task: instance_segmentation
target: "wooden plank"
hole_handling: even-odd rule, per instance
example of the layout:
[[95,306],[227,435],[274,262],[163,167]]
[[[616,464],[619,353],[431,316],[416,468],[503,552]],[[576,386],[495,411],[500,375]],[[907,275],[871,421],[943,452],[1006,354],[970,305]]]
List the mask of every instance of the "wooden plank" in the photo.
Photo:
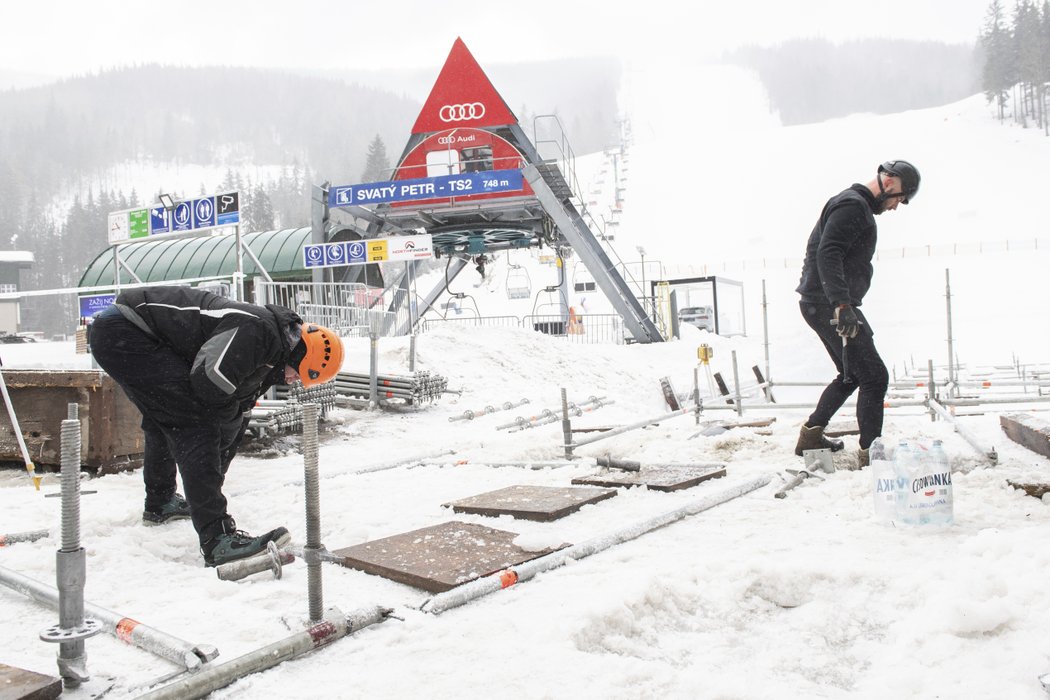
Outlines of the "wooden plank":
[[1050,458],[1050,423],[1049,423],[1027,413],[1007,414],[999,416],[1002,429],[1011,440],[1042,456]]
[[445,523],[336,550],[331,553],[342,558],[341,565],[386,578],[431,592],[444,592],[457,586],[539,557],[568,546],[568,543],[538,551],[526,551],[512,543],[518,534],[459,521],[450,521]]
[[0,663],[0,700],[52,700],[59,697],[62,693],[63,686],[60,678],[37,673]]
[[508,487],[443,504],[444,507],[452,507],[453,512],[497,517],[501,515],[509,515],[515,518],[546,522],[556,520],[577,511],[585,505],[596,503],[618,495],[615,489],[521,485],[514,485]]
[[621,472],[595,475],[573,479],[572,484],[608,487],[621,487],[644,486],[652,490],[668,492],[690,488],[708,480],[725,476],[727,470],[723,467],[691,467],[643,466],[639,472]]
[[824,435],[828,437],[838,437],[850,435],[859,435],[860,431],[859,427],[855,421],[845,421],[841,422],[830,423],[824,430]]

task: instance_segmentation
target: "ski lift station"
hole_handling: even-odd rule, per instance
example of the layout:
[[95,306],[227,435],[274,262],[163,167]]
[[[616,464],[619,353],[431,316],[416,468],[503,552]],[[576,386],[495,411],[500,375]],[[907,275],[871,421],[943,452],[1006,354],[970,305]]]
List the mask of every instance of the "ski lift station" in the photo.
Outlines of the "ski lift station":
[[[670,309],[646,299],[645,286],[611,248],[610,219],[591,210],[583,201],[576,173],[576,158],[555,115],[536,116],[529,136],[462,41],[457,39],[414,125],[402,153],[388,180],[361,184],[317,185],[312,192],[310,227],[230,236],[151,235],[114,243],[91,263],[78,288],[111,289],[139,283],[232,281],[231,294],[259,303],[285,303],[306,318],[352,332],[365,328],[380,335],[406,335],[447,314],[449,309],[474,309],[456,278],[467,268],[499,276],[507,300],[533,299],[532,311],[558,317],[527,324],[550,333],[568,327],[574,288],[582,278],[593,299],[604,298],[616,323],[617,342],[655,343],[668,338]],[[521,257],[554,260],[551,279],[534,279],[538,267],[526,268]],[[622,188],[617,184],[611,216],[617,222]],[[624,169],[620,154],[613,156],[615,172]]]

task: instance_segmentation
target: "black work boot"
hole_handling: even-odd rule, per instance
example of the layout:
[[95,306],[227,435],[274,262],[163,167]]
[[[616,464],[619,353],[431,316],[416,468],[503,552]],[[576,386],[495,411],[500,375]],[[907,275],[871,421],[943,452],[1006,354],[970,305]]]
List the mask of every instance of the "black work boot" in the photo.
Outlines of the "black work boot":
[[181,520],[190,518],[191,513],[189,505],[185,499],[181,494],[175,493],[169,501],[158,507],[145,506],[142,517],[144,523],[148,525],[152,525],[163,524],[175,520]]
[[291,541],[289,531],[284,527],[278,527],[260,536],[254,537],[244,531],[236,530],[235,522],[232,517],[226,516],[217,522],[213,533],[205,539],[202,535],[201,551],[207,566],[216,566],[256,555],[266,551],[268,542],[272,541],[280,548]]
[[830,449],[833,453],[842,450],[844,446],[843,442],[839,440],[830,439],[824,436],[824,426],[807,427],[804,423],[800,430],[799,438],[795,448],[795,454],[802,457],[804,450],[819,449]]

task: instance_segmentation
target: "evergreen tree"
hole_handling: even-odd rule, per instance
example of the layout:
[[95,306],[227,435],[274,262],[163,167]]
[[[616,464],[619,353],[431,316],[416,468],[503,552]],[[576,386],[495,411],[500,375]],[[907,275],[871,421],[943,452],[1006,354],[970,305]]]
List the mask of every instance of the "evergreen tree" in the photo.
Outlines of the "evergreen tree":
[[1004,120],[1006,104],[1009,98],[1009,89],[1013,82],[1013,69],[1011,57],[1012,38],[1006,26],[1001,0],[992,0],[987,12],[985,23],[981,36],[981,42],[985,51],[985,61],[982,73],[982,88],[989,103],[995,100],[1000,121]]
[[263,186],[260,184],[255,187],[251,197],[250,208],[248,212],[248,232],[260,232],[271,231],[275,229],[274,213],[271,201]]
[[391,166],[384,142],[378,133],[369,144],[365,167],[361,177],[361,182],[373,182],[389,180],[391,176]]

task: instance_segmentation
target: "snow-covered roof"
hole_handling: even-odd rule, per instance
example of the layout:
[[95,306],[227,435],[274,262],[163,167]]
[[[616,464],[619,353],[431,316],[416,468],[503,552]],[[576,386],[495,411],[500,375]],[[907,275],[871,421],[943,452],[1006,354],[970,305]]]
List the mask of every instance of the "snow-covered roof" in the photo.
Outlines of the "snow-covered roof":
[[34,263],[34,254],[30,251],[0,251],[0,263],[6,262],[21,263]]

